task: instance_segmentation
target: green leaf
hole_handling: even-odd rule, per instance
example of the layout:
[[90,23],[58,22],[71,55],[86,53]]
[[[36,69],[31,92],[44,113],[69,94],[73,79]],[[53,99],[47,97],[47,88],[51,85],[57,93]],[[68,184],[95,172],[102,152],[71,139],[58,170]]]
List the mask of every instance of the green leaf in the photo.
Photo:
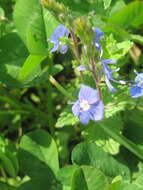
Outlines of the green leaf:
[[5,13],[2,7],[0,7],[0,17],[4,17],[5,15]]
[[80,189],[85,190],[89,190],[87,186],[87,183],[86,183],[83,171],[81,168],[80,168],[76,169],[76,170],[73,175],[72,179],[71,190],[79,190]]
[[104,4],[104,8],[107,9],[110,5],[112,1],[113,0],[103,0]]
[[114,14],[113,13],[111,17],[109,17],[108,22],[109,23],[113,24],[118,25],[121,27],[126,29],[130,27],[134,27],[136,28],[142,24],[143,24],[143,19],[142,21],[143,15],[143,2],[139,1],[135,1],[133,2],[132,2],[127,5],[123,8]]
[[123,183],[119,189],[116,190],[143,190],[143,188],[141,187],[139,187],[135,184],[131,184]]
[[125,0],[119,0],[115,2],[115,3],[111,8],[110,15],[109,13],[110,16],[115,13],[121,9],[126,5],[124,1]]
[[18,0],[15,6],[14,15],[14,19],[16,27],[22,39],[26,45],[28,49],[31,54],[41,54],[43,55],[48,53],[48,46],[47,39],[49,38],[55,27],[58,23],[54,17],[44,8],[40,5],[40,1],[38,0],[28,0],[22,1],[24,0]]
[[[125,55],[127,52],[128,54],[128,52],[133,45],[133,44],[134,43],[129,40],[125,40],[122,42],[117,43],[117,42],[114,38],[112,34],[106,38],[106,50],[105,55],[109,57],[112,59],[118,60],[119,59]],[[107,55],[106,54],[107,52]]]
[[24,0],[18,0],[15,6],[14,14],[14,18],[15,24],[18,30],[21,37],[27,46],[30,52],[30,53],[37,54],[41,53],[42,54],[47,53],[46,47],[47,49],[46,35],[43,17],[43,11],[41,6],[38,0],[28,0],[22,1]]
[[9,185],[5,183],[0,182],[0,189],[3,190],[16,190],[16,188]]
[[[44,175],[44,174],[38,172],[39,168],[38,167],[42,161],[44,167],[45,164],[45,170],[47,166],[48,167],[56,174],[59,168],[58,155],[57,148],[55,143],[51,136],[46,132],[43,130],[37,130],[35,131],[23,136],[20,143],[20,148],[19,157],[23,166],[25,171],[31,176]],[[26,155],[30,158],[28,160],[27,157],[24,155]],[[37,168],[35,168],[35,164],[37,164]]]
[[73,149],[72,156],[72,161],[74,164],[81,165],[88,165],[93,166],[100,169],[105,173],[105,175],[112,177],[114,177],[118,175],[121,175],[123,178],[128,179],[130,178],[130,172],[127,166],[124,165],[116,160],[110,155],[102,150],[103,149],[99,147],[94,143],[84,142],[79,144]]
[[[37,68],[37,66],[48,56],[44,55],[29,55],[25,62],[24,63],[19,73],[19,80],[24,80],[27,76],[31,74],[32,71],[36,68]],[[35,78],[35,76],[32,76],[32,78]]]
[[87,185],[89,190],[105,190],[105,188],[108,184],[108,180],[106,176],[98,169],[90,166],[82,166],[82,168],[85,178]]
[[0,159],[1,167],[3,167],[3,169],[7,172],[10,177],[16,177],[18,175],[19,169],[19,165],[17,157],[17,150],[15,146],[15,145],[10,142],[5,138],[0,137],[0,148],[1,146],[0,153]]
[[11,177],[16,177],[17,175],[17,173],[14,166],[12,162],[4,153],[0,153],[0,161],[2,166]]
[[138,43],[142,45],[143,45],[143,36],[134,34],[131,34],[130,36],[132,41],[133,39],[133,41]]
[[[22,65],[26,58],[28,54],[28,53],[24,45],[21,40],[16,33],[11,33],[7,35],[6,35],[0,39],[0,58],[1,56],[0,65],[0,82],[5,85],[12,87],[21,87],[21,84],[19,80],[18,82],[18,74],[22,66]],[[7,45],[8,44],[10,45]]]
[[47,189],[53,189],[58,185],[56,181],[55,176],[56,175],[58,170],[59,170],[58,153],[56,145],[54,141],[50,135],[46,132],[43,130],[36,130],[33,132],[31,132],[23,136],[20,143],[19,158],[22,171],[24,171],[26,175],[30,176],[30,180],[21,185],[18,189],[22,190],[25,189],[33,189],[37,190],[49,188]]
[[60,115],[56,123],[56,127],[59,128],[63,128],[61,127],[72,125],[72,126],[79,122],[79,119],[72,114],[70,109],[72,109],[68,107],[64,110],[63,111]]
[[115,182],[109,185],[105,190],[122,190],[120,189],[121,183],[121,181],[116,181],[118,182]]
[[[119,151],[120,144],[117,142],[112,138],[102,129],[98,123],[91,123],[82,133],[83,137],[89,141],[94,142],[99,146],[103,148],[106,151],[104,152],[108,152],[112,154],[116,154],[120,152]],[[106,126],[111,130],[117,130],[119,133],[123,127],[123,123],[121,119],[120,114],[119,114],[117,115],[116,115],[107,120],[105,120]]]
[[[81,166],[85,179],[86,182],[89,190],[104,190],[105,186],[108,185],[108,181],[107,178],[100,170],[90,166]],[[71,187],[72,179],[73,177],[76,170],[77,170],[78,166],[74,165],[70,165],[60,169],[58,175],[58,180],[64,185],[69,187],[70,185]]]
[[72,177],[74,174],[74,173],[78,168],[78,166],[74,165],[69,165],[60,169],[57,175],[58,180],[64,185],[67,186],[71,186],[72,181]]

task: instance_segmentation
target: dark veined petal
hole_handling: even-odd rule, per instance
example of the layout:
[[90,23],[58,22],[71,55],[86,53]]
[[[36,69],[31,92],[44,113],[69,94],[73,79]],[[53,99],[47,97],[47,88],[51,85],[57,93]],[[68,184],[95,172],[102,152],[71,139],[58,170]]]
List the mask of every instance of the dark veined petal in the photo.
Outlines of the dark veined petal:
[[133,98],[137,98],[143,96],[143,88],[136,86],[138,85],[133,85],[132,87],[131,85],[130,92],[130,93]]
[[72,111],[75,116],[79,116],[80,110],[80,102],[78,101],[76,101],[72,107]]
[[95,103],[99,100],[99,96],[98,91],[88,86],[84,85],[82,85],[79,93],[79,100],[87,100],[89,104],[91,104]]
[[112,93],[116,92],[115,86],[114,88],[107,77],[105,77],[105,81],[108,88],[110,92],[114,92]]
[[66,45],[62,45],[60,48],[60,52],[61,54],[65,54],[68,50],[68,46]]
[[88,124],[90,119],[90,115],[89,111],[84,111],[86,112],[81,112],[79,116],[79,118],[82,124],[88,125],[86,124]]
[[95,104],[91,105],[90,111],[89,109],[90,115],[90,119],[94,121],[102,120],[104,117],[104,103],[103,105],[102,101],[99,101],[98,103],[94,105]]

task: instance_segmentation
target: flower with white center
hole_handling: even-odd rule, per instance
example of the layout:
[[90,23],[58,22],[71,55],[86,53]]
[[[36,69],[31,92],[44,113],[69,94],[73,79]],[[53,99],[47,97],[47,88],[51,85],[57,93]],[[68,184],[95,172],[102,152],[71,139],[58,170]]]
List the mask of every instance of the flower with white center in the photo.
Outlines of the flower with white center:
[[72,111],[74,115],[78,117],[81,122],[81,123],[86,124],[90,123],[89,122],[89,120],[96,121],[102,120],[104,116],[104,105],[100,99],[98,92],[94,89],[88,86],[84,85],[82,85],[80,89],[79,96],[78,94],[78,99],[74,104],[72,107]]

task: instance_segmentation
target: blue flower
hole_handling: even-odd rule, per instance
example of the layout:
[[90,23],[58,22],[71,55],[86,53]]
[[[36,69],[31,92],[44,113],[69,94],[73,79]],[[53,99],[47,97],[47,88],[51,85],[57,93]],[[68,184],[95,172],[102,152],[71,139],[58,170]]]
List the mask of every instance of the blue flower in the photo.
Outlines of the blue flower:
[[108,69],[110,68],[106,65],[108,64],[112,64],[116,63],[116,61],[111,59],[103,59],[105,60],[101,60],[103,69],[104,69],[105,77],[105,81],[108,88],[111,92],[115,92],[116,90],[114,86],[111,86],[113,85],[109,82],[111,81],[121,84],[126,84],[126,82],[122,80],[120,80],[118,81],[113,78],[112,73],[115,72],[119,71],[120,68],[118,68],[114,70]]
[[92,29],[96,34],[96,36],[94,40],[93,41],[94,45],[95,45],[97,50],[101,50],[102,46],[101,48],[100,40],[104,35],[104,33],[98,28],[93,27]]
[[78,96],[78,100],[76,101],[72,107],[72,111],[74,115],[78,117],[82,124],[88,124],[89,122],[89,120],[95,121],[102,120],[104,116],[104,105],[100,99],[97,90],[94,89],[88,86],[84,85],[82,85]]
[[85,71],[86,70],[85,66],[81,65],[80,64],[77,68],[78,71]]
[[65,54],[67,52],[68,48],[69,47],[65,44],[63,44],[60,42],[60,38],[63,37],[68,37],[69,33],[69,29],[63,25],[58,25],[57,27],[51,36],[51,38],[47,40],[49,41],[53,43],[54,43],[54,47],[50,50],[50,53],[52,53],[58,50],[61,52],[59,53]]
[[104,69],[105,77],[105,81],[108,88],[111,92],[115,92],[116,90],[112,85],[110,82],[110,80],[114,80],[113,79],[112,73],[118,70],[114,70],[108,69],[110,68],[106,65],[112,63],[116,63],[116,61],[111,59],[104,59],[106,60],[101,60],[103,69]]
[[143,96],[143,73],[137,73],[137,75],[135,79],[135,83],[137,84],[131,86],[130,91],[130,93],[133,98],[137,98]]

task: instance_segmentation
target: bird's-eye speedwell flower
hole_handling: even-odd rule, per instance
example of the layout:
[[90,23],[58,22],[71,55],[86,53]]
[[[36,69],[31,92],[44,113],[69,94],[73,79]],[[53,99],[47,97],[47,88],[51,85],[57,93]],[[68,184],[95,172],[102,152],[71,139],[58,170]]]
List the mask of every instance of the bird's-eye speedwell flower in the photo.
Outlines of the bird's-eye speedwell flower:
[[92,27],[92,29],[95,33],[95,35],[96,35],[94,40],[93,41],[94,44],[97,50],[101,50],[102,47],[101,46],[100,42],[101,38],[105,35],[104,34],[99,28]]
[[61,40],[60,42],[60,38],[64,37],[68,37],[69,35],[69,29],[63,25],[58,25],[57,27],[51,36],[51,38],[47,40],[50,42],[54,43],[54,45],[52,49],[51,48],[50,53],[52,53],[58,50],[61,52],[59,53],[65,54],[67,52],[68,48],[69,47],[65,44],[62,44]]
[[137,84],[131,86],[130,91],[130,93],[133,98],[137,98],[143,96],[143,73],[137,73],[137,75],[135,79],[135,83]]
[[88,86],[84,85],[82,85],[78,96],[78,100],[76,101],[72,107],[72,111],[74,115],[78,117],[82,124],[88,124],[89,120],[95,121],[102,120],[104,116],[104,105],[100,99],[98,92],[94,89]]
[[122,84],[126,84],[125,81],[120,80],[118,81],[114,79],[112,73],[115,72],[119,71],[120,68],[114,69],[116,70],[112,70],[106,65],[108,64],[112,64],[116,63],[116,61],[111,59],[103,59],[102,61],[101,59],[103,69],[105,74],[105,81],[107,86],[110,91],[111,92],[115,92],[116,90],[114,86],[111,86],[113,85],[109,82],[112,81],[116,83]]

